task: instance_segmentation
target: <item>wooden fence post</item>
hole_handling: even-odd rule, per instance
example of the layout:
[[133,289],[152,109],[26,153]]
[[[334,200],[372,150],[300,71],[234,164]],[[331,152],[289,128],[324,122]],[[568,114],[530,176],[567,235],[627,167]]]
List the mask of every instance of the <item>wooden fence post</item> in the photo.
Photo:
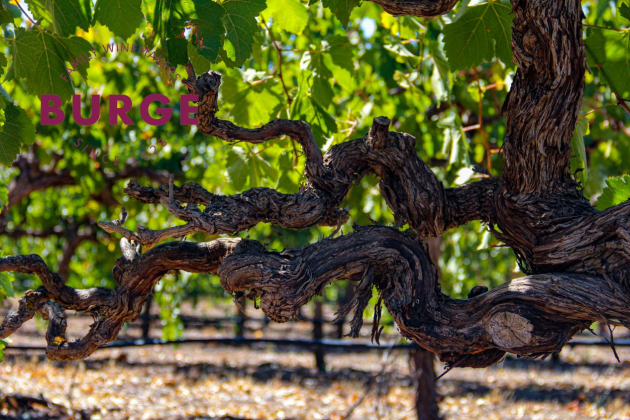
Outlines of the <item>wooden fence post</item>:
[[247,314],[246,316],[246,311],[247,297],[243,296],[239,298],[240,307],[241,306],[243,310],[237,308],[237,318],[235,326],[235,336],[238,338],[243,338],[245,333],[245,325]]
[[[324,338],[323,331],[323,303],[319,300],[315,302],[315,312],[313,322],[313,335],[315,340],[321,340]],[[316,365],[319,372],[324,373],[326,372],[325,353],[323,348],[317,347],[314,351]]]

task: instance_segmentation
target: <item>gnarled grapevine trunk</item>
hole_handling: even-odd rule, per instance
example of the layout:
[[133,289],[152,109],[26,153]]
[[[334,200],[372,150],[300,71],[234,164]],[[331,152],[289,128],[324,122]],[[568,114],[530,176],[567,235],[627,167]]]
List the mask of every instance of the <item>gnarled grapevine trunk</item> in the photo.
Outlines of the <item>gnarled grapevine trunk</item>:
[[[583,196],[570,171],[571,137],[581,104],[585,65],[579,0],[512,0],[514,18],[513,49],[518,70],[504,109],[507,120],[504,175],[452,189],[446,189],[416,153],[414,136],[389,131],[389,119],[378,116],[366,136],[337,145],[323,155],[307,123],[279,119],[251,130],[217,118],[221,75],[212,71],[196,77],[190,65],[184,82],[189,92],[199,95],[199,131],[229,141],[263,142],[285,135],[297,141],[304,151],[306,184],[293,194],[282,194],[272,189],[255,188],[233,196],[216,195],[195,184],[175,186],[172,182],[156,189],[131,181],[125,192],[142,203],[159,203],[185,224],[156,231],[142,228],[135,232],[124,228],[124,219],[99,224],[105,231],[121,235],[121,256],[113,270],[116,289],[73,290],[36,255],[0,258],[0,271],[15,271],[39,275],[44,287],[25,295],[18,311],[8,316],[0,326],[0,338],[6,337],[38,311],[49,319],[48,356],[58,361],[85,357],[115,337],[124,323],[137,317],[156,283],[170,270],[217,274],[228,293],[260,300],[260,308],[277,323],[290,320],[309,299],[335,280],[347,279],[358,283],[353,298],[338,311],[341,318],[353,311],[351,335],[358,336],[363,312],[375,288],[403,334],[453,366],[485,367],[497,362],[508,352],[527,357],[539,357],[558,352],[574,334],[596,321],[630,327],[628,203],[598,213]],[[526,276],[481,294],[473,293],[469,299],[456,300],[442,294],[435,268],[422,241],[475,219],[489,224],[494,235],[514,249]],[[161,241],[194,233],[234,234],[264,221],[295,230],[319,225],[338,226],[346,221],[349,213],[340,207],[351,186],[368,173],[380,177],[380,190],[400,226],[406,223],[412,228],[407,233],[385,226],[357,227],[352,234],[328,238],[312,245],[281,252],[269,251],[255,241],[225,238],[203,243]],[[389,13],[432,16],[450,11],[456,0],[377,0]],[[65,340],[64,308],[92,313],[96,321],[86,336],[73,344]]]

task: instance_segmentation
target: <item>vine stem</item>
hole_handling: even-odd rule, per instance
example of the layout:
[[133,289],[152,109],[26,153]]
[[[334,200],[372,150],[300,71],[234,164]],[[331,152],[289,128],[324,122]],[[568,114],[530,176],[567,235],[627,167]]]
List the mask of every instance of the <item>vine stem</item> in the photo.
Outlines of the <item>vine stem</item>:
[[615,106],[619,104],[615,103],[609,103],[593,109],[592,109],[588,112],[578,118],[578,120],[580,120],[587,117],[587,116],[606,108],[611,106]]
[[[282,86],[287,99],[287,117],[291,119],[290,110],[293,100],[290,95],[283,76],[283,65],[282,50],[278,44],[270,28],[267,24],[265,19],[260,15],[261,22],[265,28],[272,42],[272,44],[277,53],[278,59],[278,73],[277,75],[280,80]],[[296,168],[297,166],[298,156],[295,141],[291,139],[294,154],[293,159],[293,167]]]
[[619,103],[616,104],[620,105],[630,116],[630,108],[626,102],[626,100],[621,97],[617,92],[614,92],[614,94]]
[[[630,108],[626,102],[628,101],[620,96],[621,95],[613,89],[613,85],[612,81],[600,63],[596,61],[596,66],[600,71],[603,76],[607,81],[611,91],[615,96],[618,101],[617,105],[621,106],[630,116]],[[585,44],[586,50],[591,53],[592,56],[595,57],[588,45],[589,44]]]
[[478,73],[476,67],[473,67],[474,76],[477,84],[479,94],[478,109],[478,128],[481,134],[484,143],[484,147],[486,152],[487,168],[490,174],[492,173],[491,150],[483,124],[483,98],[484,90],[481,85]]
[[284,90],[287,100],[289,107],[291,106],[293,100],[290,95],[287,87],[284,80],[283,73],[283,65],[282,50],[278,45],[276,40],[271,30],[264,19],[261,15],[261,21],[263,25],[268,33],[272,42],[273,46],[277,53],[278,57],[278,77],[280,80]]
[[26,12],[22,7],[19,2],[18,0],[15,0],[17,6],[28,20],[41,32],[43,32],[43,30]]
[[630,30],[626,29],[622,29],[616,28],[604,27],[596,25],[585,24],[582,26],[587,27],[601,29],[605,30],[609,30],[619,32],[626,32]]

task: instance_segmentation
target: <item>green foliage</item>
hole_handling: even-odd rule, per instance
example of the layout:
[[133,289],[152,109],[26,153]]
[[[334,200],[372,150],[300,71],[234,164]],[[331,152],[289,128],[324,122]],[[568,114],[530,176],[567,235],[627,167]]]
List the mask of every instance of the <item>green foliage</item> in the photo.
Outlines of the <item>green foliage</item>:
[[45,19],[56,34],[66,37],[75,34],[77,26],[85,31],[89,29],[91,18],[91,11],[90,4],[82,0],[27,0],[30,9],[33,13],[33,16],[38,19]]
[[626,31],[622,32],[618,32],[597,28],[589,28],[590,32],[586,40],[586,46],[591,65],[599,70],[604,81],[613,91],[622,96],[626,97],[630,92],[630,32]]
[[133,35],[140,26],[143,20],[143,16],[141,8],[141,4],[142,0],[98,0],[95,5],[94,19],[109,28],[116,35],[126,40]]
[[4,357],[4,349],[8,346],[9,342],[9,341],[5,339],[1,339],[3,340],[0,340],[0,362],[2,362]]
[[5,122],[0,133],[0,163],[7,165],[11,164],[19,153],[21,144],[32,144],[35,139],[35,134],[33,125],[23,109],[16,106],[9,102],[4,109]]
[[601,210],[605,210],[606,209],[622,203],[630,199],[630,175],[625,175],[618,177],[611,177],[606,180],[606,186],[603,191],[602,194],[597,201],[596,207]]
[[52,19],[54,31],[58,34],[66,37],[74,34],[77,27],[85,30],[89,30],[91,19],[91,9],[89,4],[81,0],[46,0],[46,6]]
[[254,173],[249,166],[250,159],[248,157],[244,149],[240,147],[233,147],[227,154],[226,164],[228,177],[228,180],[236,190],[242,190],[244,187],[249,176]]
[[281,31],[286,31],[295,34],[301,34],[307,25],[309,16],[307,7],[300,0],[267,0],[267,8],[263,14],[266,20],[273,19],[274,23],[274,27]]
[[466,298],[468,293],[473,287],[482,285],[491,288],[495,287],[514,277],[517,269],[516,262],[512,251],[503,247],[498,243],[480,222],[472,222],[467,225],[452,230],[443,236],[442,243],[442,251],[439,260],[441,271],[441,282],[444,292],[456,298]]
[[226,30],[226,40],[228,41],[225,45],[227,56],[234,61],[235,66],[240,66],[252,53],[252,45],[254,41],[254,35],[258,30],[258,26],[255,19],[266,7],[265,0],[226,0],[222,4],[226,14],[223,20]]
[[491,61],[496,55],[506,64],[510,63],[512,56],[511,40],[512,24],[512,18],[510,6],[498,0],[488,0],[490,1],[469,8],[454,22],[444,27],[444,39],[447,56],[452,70],[459,70],[479,65],[484,61]]
[[8,203],[8,189],[6,185],[1,180],[0,182],[0,212]]
[[0,3],[0,24],[13,24],[13,17],[11,13],[6,9],[4,8],[4,4]]
[[142,0],[142,10],[147,22],[152,28],[153,32],[161,39],[173,38],[179,36],[184,30],[187,23],[190,19],[195,10],[194,3],[189,0]]
[[159,315],[162,322],[162,337],[166,340],[175,340],[181,338],[183,330],[183,324],[179,318],[179,308],[182,302],[182,295],[181,290],[186,286],[188,276],[181,275],[169,275],[163,278],[156,288],[154,298],[160,309]]
[[[0,272],[0,303],[7,297],[13,297],[14,295],[13,279],[13,275],[4,272]],[[9,342],[0,340],[0,363],[2,360],[2,348]],[[3,255],[0,249],[0,257]],[[0,188],[0,196],[2,192]]]
[[6,273],[0,273],[0,296],[1,300],[6,296],[10,297],[14,297],[14,292],[12,284],[12,280],[11,276]]
[[[70,63],[93,49],[90,43],[79,37],[64,38],[44,31],[18,29],[16,31],[16,37],[11,41],[13,62],[6,79],[26,79],[26,85],[28,92],[34,95],[51,94],[59,95],[64,101],[69,99],[74,92],[72,81],[66,81],[59,76],[67,73],[65,62]],[[86,75],[84,67],[83,74]]]
[[588,172],[587,171],[588,165],[584,139],[585,135],[589,133],[589,124],[587,119],[579,119],[576,125],[571,144],[574,158],[572,168],[574,171],[581,170],[580,175],[582,182],[586,181]]
[[224,32],[222,21],[226,16],[226,11],[218,4],[213,2],[202,0],[195,0],[195,4],[197,12],[196,18],[192,22],[196,29],[193,36],[192,41],[196,46],[199,53],[208,61],[215,61],[221,48]]
[[352,10],[360,4],[360,0],[322,0],[322,4],[326,7],[330,9],[345,28],[348,24]]

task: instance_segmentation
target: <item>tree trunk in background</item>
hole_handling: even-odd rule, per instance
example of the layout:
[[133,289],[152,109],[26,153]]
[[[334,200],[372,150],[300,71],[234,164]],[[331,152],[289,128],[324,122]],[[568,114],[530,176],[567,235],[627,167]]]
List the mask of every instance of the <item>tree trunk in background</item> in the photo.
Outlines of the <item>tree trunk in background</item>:
[[[320,301],[315,301],[314,303],[315,307],[313,323],[313,336],[315,340],[321,340],[324,338],[323,331],[323,303]],[[326,373],[325,353],[323,348],[317,347],[314,352],[315,358],[316,367],[320,373]]]
[[411,351],[411,357],[415,372],[414,384],[415,398],[415,406],[418,420],[440,420],[439,409],[437,401],[438,394],[435,380],[436,376],[434,369],[434,354],[421,348]]
[[[434,368],[435,358],[434,354],[422,348],[411,351],[410,357],[413,364],[415,375],[414,380],[415,402],[416,411],[418,420],[433,420],[440,419],[438,402],[437,401],[438,396],[435,371]],[[430,257],[436,267],[439,267],[439,259],[441,252],[441,238],[431,238],[426,240]]]
[[142,316],[142,320],[141,331],[143,339],[150,339],[151,313],[151,308],[153,300],[153,295],[150,295],[147,300],[144,311]]
[[245,323],[247,315],[246,310],[247,300],[245,296],[239,297],[239,301],[241,309],[237,308],[237,318],[235,326],[235,336],[238,338],[243,338],[245,331]]

